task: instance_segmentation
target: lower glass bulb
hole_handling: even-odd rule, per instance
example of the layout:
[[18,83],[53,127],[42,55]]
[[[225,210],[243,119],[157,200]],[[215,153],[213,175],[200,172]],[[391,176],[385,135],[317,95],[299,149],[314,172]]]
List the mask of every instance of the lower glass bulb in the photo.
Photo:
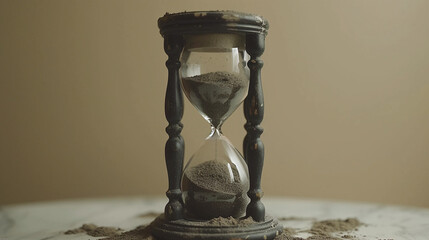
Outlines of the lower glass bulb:
[[209,219],[219,217],[227,217],[231,216],[237,218],[244,216],[247,205],[249,201],[247,194],[249,187],[249,178],[247,166],[242,156],[232,145],[228,139],[215,130],[205,141],[203,145],[192,157],[185,168],[182,179],[182,188],[186,214],[188,218],[203,219]]

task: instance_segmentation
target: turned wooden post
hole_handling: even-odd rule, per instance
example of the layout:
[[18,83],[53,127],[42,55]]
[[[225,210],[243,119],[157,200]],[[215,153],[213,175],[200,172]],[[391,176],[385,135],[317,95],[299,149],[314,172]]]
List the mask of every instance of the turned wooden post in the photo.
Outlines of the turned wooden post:
[[183,96],[180,84],[179,73],[180,63],[179,59],[183,46],[183,40],[181,35],[169,35],[164,37],[164,49],[168,57],[166,64],[168,71],[168,81],[165,100],[165,115],[169,124],[166,130],[169,136],[165,146],[165,159],[167,167],[169,187],[166,194],[169,199],[169,201],[165,207],[164,215],[168,221],[183,219],[183,205],[181,188],[180,186],[183,167],[184,151],[184,140],[180,134],[183,127],[181,121],[183,114]]
[[263,204],[260,200],[263,196],[263,192],[261,189],[261,178],[264,160],[264,145],[260,137],[264,129],[260,125],[263,119],[264,111],[264,104],[261,77],[261,69],[263,65],[263,62],[260,58],[264,51],[265,45],[265,34],[250,33],[246,35],[246,51],[251,57],[247,64],[250,70],[250,80],[248,94],[244,102],[244,114],[247,121],[245,127],[247,133],[244,139],[243,144],[245,161],[247,162],[250,176],[250,188],[248,192],[248,195],[251,200],[246,209],[246,215],[251,217],[256,221],[260,222],[265,221],[265,208]]

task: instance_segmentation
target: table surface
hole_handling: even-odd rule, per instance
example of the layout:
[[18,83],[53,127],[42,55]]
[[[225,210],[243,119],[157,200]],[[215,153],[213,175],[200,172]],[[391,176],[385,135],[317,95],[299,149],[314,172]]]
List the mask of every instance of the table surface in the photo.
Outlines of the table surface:
[[[81,200],[49,202],[3,206],[0,210],[0,240],[84,240],[100,239],[100,237],[90,237],[84,233],[65,235],[65,231],[79,227],[85,223],[91,223],[101,226],[108,226],[119,227],[125,230],[130,230],[140,225],[146,224],[152,221],[156,213],[161,213],[167,200],[161,197],[131,197],[129,198],[90,199]],[[263,199],[268,213],[273,216],[285,219],[281,222],[286,227],[301,230],[309,229],[314,221],[334,219],[344,219],[354,217],[366,224],[351,233],[356,239],[393,240],[429,240],[429,209],[387,205],[316,200],[283,198],[267,198]],[[305,238],[312,235],[304,231],[296,235]]]

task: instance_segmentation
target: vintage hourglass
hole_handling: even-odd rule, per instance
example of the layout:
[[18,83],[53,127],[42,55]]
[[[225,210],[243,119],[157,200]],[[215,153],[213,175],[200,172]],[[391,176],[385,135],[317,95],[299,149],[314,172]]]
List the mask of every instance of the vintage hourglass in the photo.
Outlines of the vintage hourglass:
[[[260,126],[263,116],[263,99],[260,72],[263,63],[260,57],[264,50],[264,42],[268,27],[267,21],[260,16],[230,11],[199,11],[168,14],[158,20],[160,31],[164,39],[164,49],[169,57],[166,64],[169,71],[165,107],[166,117],[169,123],[166,130],[169,135],[165,150],[165,155],[169,180],[167,195],[169,199],[163,215],[158,218],[154,225],[154,235],[160,239],[231,239],[236,238],[257,239],[272,239],[282,231],[276,220],[265,215],[265,208],[261,201],[262,191],[260,186],[264,153],[264,148],[260,136],[263,130]],[[184,140],[180,134],[183,126],[181,120],[183,113],[183,93],[209,124],[211,128],[209,135],[183,168],[184,159]],[[222,125],[243,101],[247,134],[243,142],[244,158],[223,134],[221,129]],[[221,218],[236,219],[236,223],[243,220],[247,224],[212,224],[214,219]]]

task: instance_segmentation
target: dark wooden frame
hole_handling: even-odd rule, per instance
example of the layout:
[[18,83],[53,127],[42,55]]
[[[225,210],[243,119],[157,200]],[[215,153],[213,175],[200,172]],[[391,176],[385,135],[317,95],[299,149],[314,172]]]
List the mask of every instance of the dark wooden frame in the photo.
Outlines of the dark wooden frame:
[[167,35],[164,40],[164,49],[168,57],[166,64],[168,71],[168,81],[165,100],[165,115],[169,124],[166,130],[169,136],[165,146],[165,159],[167,167],[169,186],[169,188],[166,194],[169,200],[165,208],[164,214],[168,220],[177,220],[183,218],[183,208],[182,193],[180,185],[184,158],[184,142],[183,138],[180,134],[184,125],[181,122],[183,115],[184,108],[183,103],[183,94],[180,85],[179,73],[180,63],[179,59],[183,46],[183,37],[180,35]]
[[[264,160],[264,146],[260,137],[263,131],[260,125],[263,119],[264,109],[261,75],[261,69],[264,63],[260,58],[265,48],[265,38],[269,26],[265,19],[256,15],[231,11],[199,11],[168,14],[158,20],[161,35],[164,37],[164,49],[168,57],[166,64],[168,71],[168,81],[165,102],[165,114],[169,124],[166,130],[169,136],[165,149],[165,158],[168,172],[169,188],[166,195],[170,199],[165,208],[164,214],[157,219],[154,229],[154,234],[161,239],[188,239],[198,235],[198,239],[228,239],[251,235],[249,239],[272,239],[281,232],[281,227],[274,218],[266,219],[264,206],[261,200],[263,193],[261,189],[261,178]],[[187,221],[184,217],[184,210],[180,185],[183,168],[184,148],[184,140],[180,134],[183,127],[181,121],[183,114],[183,95],[180,87],[179,76],[180,63],[179,59],[184,43],[183,36],[187,34],[202,34],[204,33],[231,33],[244,34],[246,38],[246,51],[251,57],[248,63],[250,74],[249,92],[244,102],[244,112],[246,120],[245,128],[247,132],[243,144],[243,153],[249,169],[250,185],[248,195],[251,200],[246,209],[246,217],[251,217],[258,223],[251,226],[227,228],[223,227],[217,229],[196,227],[192,221]]]
[[246,50],[251,58],[248,62],[248,66],[250,70],[250,80],[248,94],[244,102],[244,114],[247,121],[245,127],[247,134],[244,139],[243,144],[243,154],[248,166],[250,179],[250,187],[248,195],[251,200],[246,209],[246,215],[251,216],[254,220],[259,222],[265,220],[265,208],[263,204],[260,200],[263,195],[261,188],[261,179],[264,160],[264,145],[260,137],[264,129],[260,125],[263,119],[264,111],[264,103],[261,78],[261,69],[263,65],[263,62],[260,58],[265,48],[265,34],[251,34],[246,35]]

